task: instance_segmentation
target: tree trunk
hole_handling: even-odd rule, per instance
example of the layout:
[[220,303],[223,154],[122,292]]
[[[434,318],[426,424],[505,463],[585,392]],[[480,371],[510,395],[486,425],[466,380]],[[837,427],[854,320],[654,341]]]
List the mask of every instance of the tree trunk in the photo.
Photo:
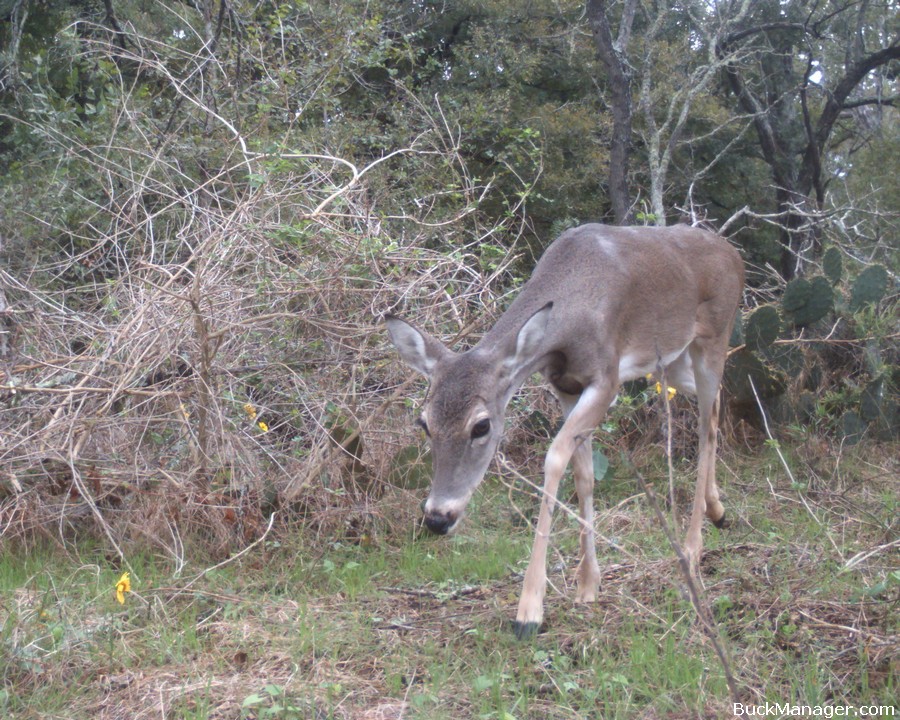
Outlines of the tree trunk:
[[619,30],[618,39],[614,42],[608,16],[608,3],[604,0],[587,0],[586,11],[598,57],[606,70],[613,123],[610,152],[609,177],[609,195],[616,224],[629,224],[633,221],[628,183],[628,170],[632,125],[631,77],[625,55],[635,11],[635,0],[627,0]]

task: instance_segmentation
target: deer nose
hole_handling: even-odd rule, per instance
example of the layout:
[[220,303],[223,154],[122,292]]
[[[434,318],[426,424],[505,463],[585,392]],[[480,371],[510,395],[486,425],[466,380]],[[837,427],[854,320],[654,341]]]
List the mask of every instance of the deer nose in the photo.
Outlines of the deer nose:
[[428,512],[425,516],[424,521],[427,528],[434,533],[441,535],[445,535],[455,523],[456,517],[451,513]]

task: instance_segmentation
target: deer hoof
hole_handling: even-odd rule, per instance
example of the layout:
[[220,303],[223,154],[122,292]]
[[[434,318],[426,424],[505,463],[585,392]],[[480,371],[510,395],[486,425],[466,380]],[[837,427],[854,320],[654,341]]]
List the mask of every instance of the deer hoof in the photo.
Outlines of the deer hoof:
[[542,627],[542,623],[536,622],[523,622],[516,620],[513,624],[513,631],[517,639],[521,641],[525,641],[533,639],[538,633]]
[[714,526],[720,529],[724,529],[730,525],[730,521],[727,517],[727,513],[723,511],[723,514],[716,520],[712,520]]

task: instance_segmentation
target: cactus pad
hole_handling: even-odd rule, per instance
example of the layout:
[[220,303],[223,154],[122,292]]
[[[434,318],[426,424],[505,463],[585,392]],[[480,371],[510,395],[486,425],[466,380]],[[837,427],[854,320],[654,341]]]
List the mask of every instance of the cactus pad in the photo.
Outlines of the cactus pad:
[[760,350],[770,346],[777,338],[780,330],[781,324],[777,310],[771,305],[758,307],[747,319],[744,330],[745,343],[750,349]]
[[883,298],[887,289],[888,281],[888,273],[882,265],[873,265],[864,270],[856,279],[852,288],[850,310],[854,312],[859,310],[866,304],[875,304]]
[[[756,406],[756,396],[763,400],[774,398],[784,393],[786,386],[783,376],[765,365],[755,354],[746,349],[742,349],[733,354],[729,359],[725,369],[723,380],[729,394],[736,403]],[[757,389],[754,395],[753,388]]]
[[742,319],[740,310],[738,310],[736,316],[732,330],[731,336],[729,342],[729,347],[736,347],[744,344],[743,327]]
[[817,276],[810,281],[803,278],[794,279],[787,285],[782,300],[782,304],[786,317],[796,326],[805,327],[821,319],[833,309],[834,297],[832,288],[828,281],[823,276]]
[[844,413],[841,419],[840,433],[843,438],[845,444],[850,445],[858,443],[862,438],[867,428],[867,425],[857,412],[851,410]]
[[832,246],[825,252],[822,260],[823,270],[824,274],[833,285],[837,285],[842,277],[843,265],[841,253],[837,248]]

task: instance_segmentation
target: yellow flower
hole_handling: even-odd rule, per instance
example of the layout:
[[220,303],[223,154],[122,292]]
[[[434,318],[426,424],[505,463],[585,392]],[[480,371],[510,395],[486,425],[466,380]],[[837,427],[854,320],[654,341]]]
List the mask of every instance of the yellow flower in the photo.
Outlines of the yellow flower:
[[252,422],[257,416],[257,412],[253,405],[249,403],[247,403],[242,407]]
[[[669,386],[667,389],[668,400],[672,400],[677,393],[676,388]],[[657,393],[662,395],[662,386],[660,382],[656,382],[655,387]]]
[[264,432],[268,432],[269,429],[267,424],[263,421],[259,421],[257,424],[260,429]]
[[131,586],[129,573],[125,571],[122,575],[116,585],[116,598],[120,604],[125,604],[125,593],[131,591]]

